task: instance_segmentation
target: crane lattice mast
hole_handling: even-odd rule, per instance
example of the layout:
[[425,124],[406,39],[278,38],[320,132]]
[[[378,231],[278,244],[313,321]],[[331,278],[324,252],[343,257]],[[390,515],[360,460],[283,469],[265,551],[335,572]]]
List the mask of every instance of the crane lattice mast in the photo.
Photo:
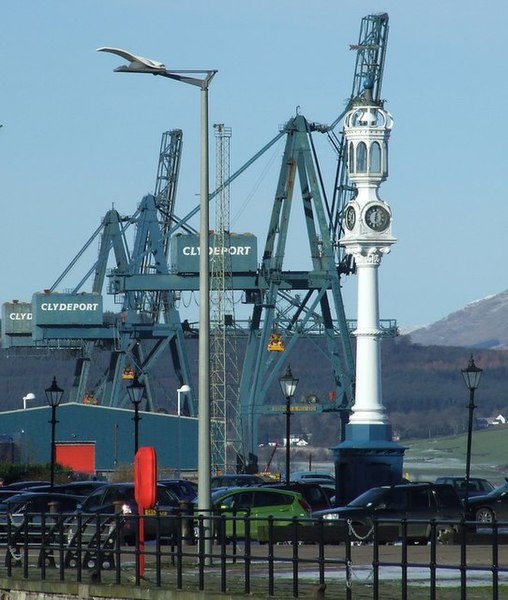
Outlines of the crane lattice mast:
[[211,277],[210,296],[211,315],[210,324],[211,424],[212,466],[215,471],[230,472],[236,469],[239,456],[243,456],[238,424],[239,400],[239,368],[237,358],[235,327],[235,307],[232,272],[231,256],[228,250],[230,246],[230,185],[223,185],[230,178],[230,149],[231,129],[221,124],[214,125],[216,140],[216,185],[220,192],[216,195],[215,210],[215,229],[212,235]]

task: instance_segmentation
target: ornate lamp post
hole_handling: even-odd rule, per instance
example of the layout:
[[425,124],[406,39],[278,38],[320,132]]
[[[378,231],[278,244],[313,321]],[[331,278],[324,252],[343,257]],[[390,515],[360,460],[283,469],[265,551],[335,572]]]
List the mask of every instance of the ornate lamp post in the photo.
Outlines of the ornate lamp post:
[[56,411],[61,401],[64,391],[57,384],[55,376],[53,379],[51,386],[45,390],[45,392],[48,404],[51,408],[51,419],[49,422],[51,425],[51,460],[50,483],[50,488],[53,489],[54,485],[56,457],[55,434],[55,429],[58,422],[56,419]]
[[295,393],[297,385],[299,380],[293,376],[290,366],[288,366],[286,372],[279,380],[282,392],[286,400],[286,409],[285,413],[286,417],[286,465],[285,463],[286,472],[285,476],[286,484],[289,488],[290,480],[290,428],[291,406],[291,400]]
[[139,422],[141,419],[139,416],[139,406],[143,397],[145,390],[145,385],[140,383],[136,374],[131,384],[132,385],[127,386],[129,397],[134,406],[135,413],[133,418],[135,427],[135,431],[134,454],[136,454],[138,450],[139,444]]
[[465,492],[464,503],[464,507],[466,514],[468,509],[470,472],[471,464],[472,428],[473,430],[473,413],[475,408],[474,399],[475,391],[479,386],[480,381],[483,370],[476,366],[472,354],[467,368],[461,370],[466,386],[469,390],[468,417],[467,447],[466,454]]

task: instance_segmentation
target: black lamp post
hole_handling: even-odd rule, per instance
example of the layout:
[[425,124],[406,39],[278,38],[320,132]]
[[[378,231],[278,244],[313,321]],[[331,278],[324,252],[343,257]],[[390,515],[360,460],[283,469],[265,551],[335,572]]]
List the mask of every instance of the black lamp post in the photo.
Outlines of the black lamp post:
[[145,385],[140,383],[136,374],[131,385],[127,386],[127,389],[130,399],[134,406],[135,413],[133,418],[135,426],[135,443],[134,441],[135,454],[137,453],[139,445],[138,446],[139,436],[139,422],[141,419],[139,416],[139,406],[143,397],[145,389]]
[[293,376],[290,366],[288,366],[286,372],[279,380],[282,391],[286,399],[286,409],[285,413],[286,417],[286,475],[286,486],[289,487],[290,481],[290,428],[291,406],[291,400],[295,393],[297,385],[299,380]]
[[478,388],[483,370],[476,366],[472,354],[467,368],[461,370],[466,386],[469,390],[468,417],[467,449],[466,452],[466,463],[465,486],[464,507],[466,514],[468,510],[470,473],[471,463],[472,430],[473,428],[473,413],[475,408],[474,399],[475,390]]
[[51,460],[50,483],[50,488],[53,489],[55,476],[56,453],[55,436],[55,429],[58,422],[56,419],[56,410],[59,405],[64,392],[57,384],[56,377],[53,377],[52,385],[44,391],[45,392],[48,404],[51,408],[51,419],[49,422],[51,425]]

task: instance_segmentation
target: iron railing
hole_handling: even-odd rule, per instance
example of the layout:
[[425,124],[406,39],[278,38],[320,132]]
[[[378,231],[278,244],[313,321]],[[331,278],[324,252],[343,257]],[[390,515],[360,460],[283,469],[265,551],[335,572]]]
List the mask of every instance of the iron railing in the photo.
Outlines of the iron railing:
[[[28,513],[24,515],[5,515],[0,522],[0,549],[5,553],[0,576],[19,580],[53,581],[56,590],[59,582],[89,583],[95,585],[108,584],[181,590],[224,594],[236,598],[314,598],[327,597],[351,600],[358,597],[382,600],[440,598],[438,591],[449,587],[449,598],[468,600],[474,586],[482,586],[482,598],[495,600],[508,597],[508,523],[479,524],[461,520],[436,521],[414,520],[380,520],[362,528],[345,521],[269,518],[262,521],[246,516],[232,518],[214,514],[157,516],[155,530],[144,543],[136,536],[132,545],[125,543],[126,529],[142,517],[129,516],[129,524],[123,515],[45,514]],[[174,527],[168,529],[165,519],[173,519]],[[214,539],[212,544],[204,543],[209,535]],[[173,535],[161,535],[169,530],[175,531]]]

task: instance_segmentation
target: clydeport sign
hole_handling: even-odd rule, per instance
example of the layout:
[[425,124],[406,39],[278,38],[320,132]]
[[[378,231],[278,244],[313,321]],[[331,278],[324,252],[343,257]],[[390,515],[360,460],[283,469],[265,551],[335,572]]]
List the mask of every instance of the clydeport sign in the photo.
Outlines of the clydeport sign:
[[[318,412],[318,404],[311,405],[307,405],[301,404],[303,405],[291,405],[290,412]],[[271,407],[273,412],[286,412],[286,405],[277,405]]]

